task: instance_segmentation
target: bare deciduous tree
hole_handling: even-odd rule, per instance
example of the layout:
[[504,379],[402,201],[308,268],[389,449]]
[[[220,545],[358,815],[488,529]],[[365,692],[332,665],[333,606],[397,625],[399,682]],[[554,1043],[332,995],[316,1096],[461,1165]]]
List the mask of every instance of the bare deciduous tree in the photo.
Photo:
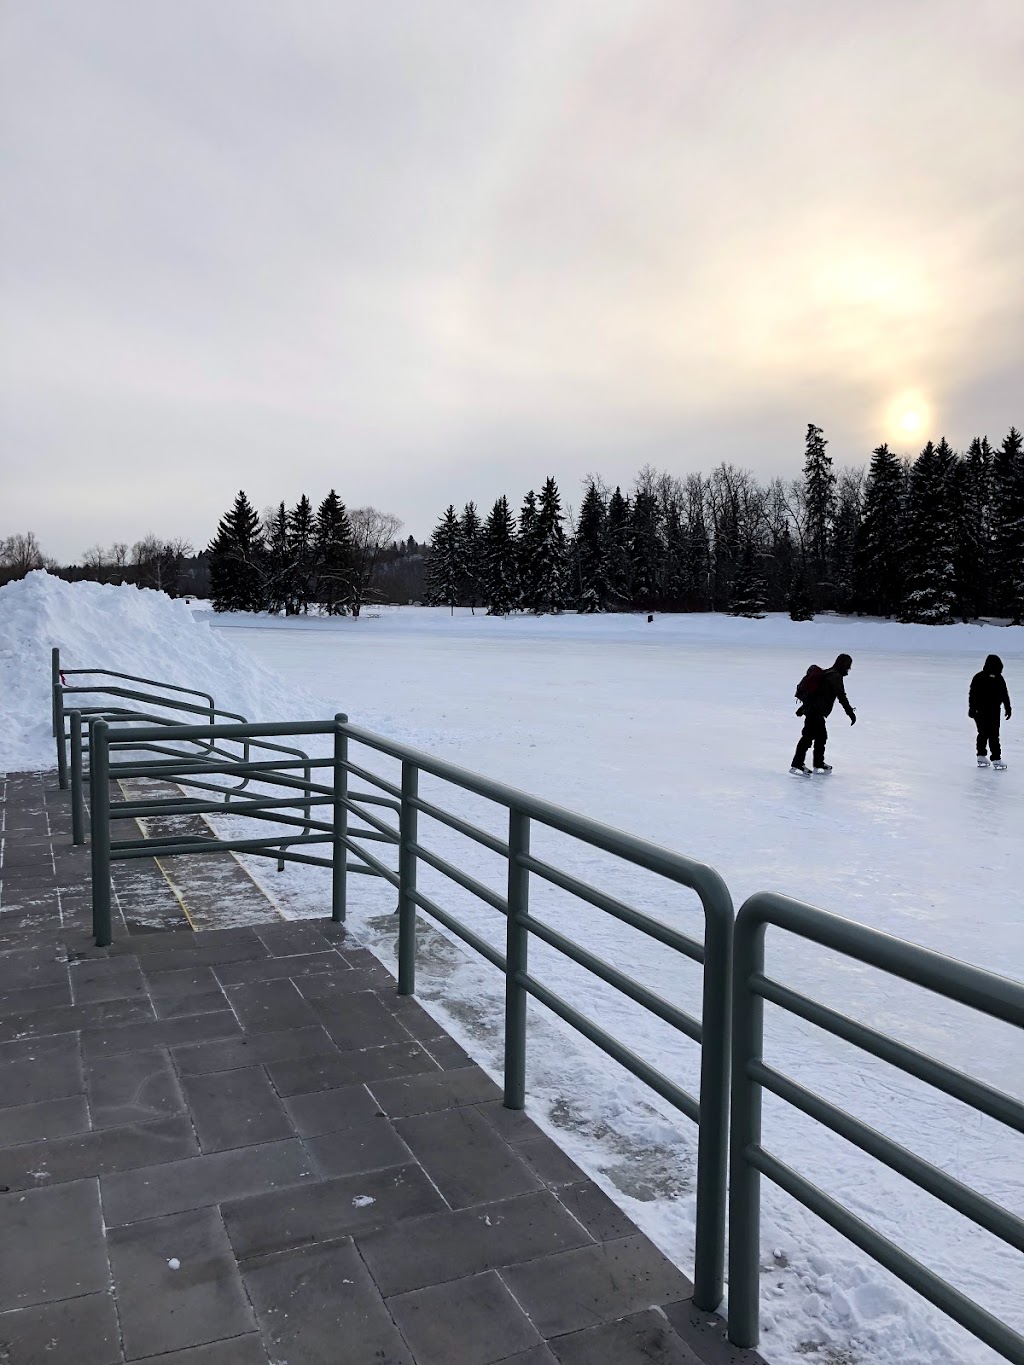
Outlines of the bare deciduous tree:
[[46,562],[34,533],[30,531],[25,533],[16,533],[0,541],[0,564],[7,572],[5,576],[9,578],[19,578],[34,570],[46,567]]
[[355,564],[354,582],[353,615],[357,617],[362,606],[368,599],[373,573],[382,554],[396,538],[403,524],[398,517],[371,507],[356,508],[348,514],[353,536]]

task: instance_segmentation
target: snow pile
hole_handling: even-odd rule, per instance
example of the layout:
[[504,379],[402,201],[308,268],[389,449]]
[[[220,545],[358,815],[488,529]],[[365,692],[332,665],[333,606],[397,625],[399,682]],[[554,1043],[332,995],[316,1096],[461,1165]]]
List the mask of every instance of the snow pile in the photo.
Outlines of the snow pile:
[[51,648],[59,646],[64,669],[105,668],[210,692],[219,708],[241,714],[252,720],[313,719],[326,712],[324,702],[282,680],[224,634],[194,620],[189,607],[156,591],[91,583],[70,584],[39,570],[0,589],[0,771],[37,770],[55,766],[55,755],[50,730]]

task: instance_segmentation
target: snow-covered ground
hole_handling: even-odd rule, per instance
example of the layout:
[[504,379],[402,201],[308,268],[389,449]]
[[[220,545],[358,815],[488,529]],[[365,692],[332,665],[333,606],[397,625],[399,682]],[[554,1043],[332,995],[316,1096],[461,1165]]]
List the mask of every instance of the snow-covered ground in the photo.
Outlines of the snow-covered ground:
[[[1003,727],[1007,772],[977,771],[965,698],[970,677],[990,650],[1003,656],[1011,697],[1024,699],[1024,631],[988,626],[933,628],[837,619],[745,621],[706,616],[510,619],[404,607],[337,621],[198,616],[193,629],[185,607],[133,589],[72,589],[37,574],[0,595],[0,767],[49,765],[48,644],[61,643],[66,665],[101,664],[212,688],[221,705],[256,717],[348,714],[354,722],[709,862],[724,875],[737,904],[756,889],[776,889],[1016,979],[1024,978],[1024,901],[1020,873],[1024,756],[1017,715]],[[979,1363],[997,1358],[766,1182],[763,1231],[763,1353],[774,1362]],[[537,1005],[531,1007],[527,1107],[685,1269],[691,1265],[694,1129]],[[1024,1139],[768,1007],[767,1060],[1017,1213],[1024,1213]],[[793,1112],[765,1098],[765,1145],[1010,1323],[1024,1331],[1024,1259]],[[768,950],[769,972],[1018,1096],[1024,1091],[1020,1034],[774,932]],[[436,939],[423,962],[419,986],[428,1006],[487,1066],[500,1066],[501,983],[495,970]],[[536,911],[669,998],[692,1008],[700,1000],[697,970],[634,931],[533,881]],[[530,970],[684,1085],[696,1085],[697,1052],[693,1045],[534,945]],[[855,659],[847,688],[859,715],[855,729],[838,710],[830,723],[831,779],[796,780],[786,773],[799,727],[791,692],[809,662],[828,663],[842,650]],[[697,936],[702,923],[695,899],[554,836],[536,836],[541,854]],[[372,878],[352,878],[352,929],[391,961],[393,892]],[[322,913],[329,895],[325,872],[252,864],[286,914]],[[500,888],[497,861],[451,832],[424,820],[420,841]],[[497,944],[503,932],[498,918],[421,869],[421,885]],[[502,818],[484,803],[424,780],[423,793],[500,833]]]

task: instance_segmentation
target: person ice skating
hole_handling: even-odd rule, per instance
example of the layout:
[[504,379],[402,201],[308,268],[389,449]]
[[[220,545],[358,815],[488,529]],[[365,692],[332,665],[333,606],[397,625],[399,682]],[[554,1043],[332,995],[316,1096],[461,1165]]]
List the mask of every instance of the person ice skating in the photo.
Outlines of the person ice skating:
[[986,659],[983,668],[972,679],[969,692],[969,717],[975,720],[977,731],[977,762],[979,767],[989,767],[989,753],[993,769],[1005,769],[1007,764],[1002,760],[1000,737],[1001,709],[1005,709],[1006,720],[1011,717],[1011,706],[1001,658],[991,653]]
[[815,675],[812,688],[803,699],[797,714],[804,717],[803,731],[797,744],[790,772],[795,775],[810,776],[811,772],[805,765],[807,754],[813,744],[813,765],[815,774],[829,774],[833,769],[825,761],[825,747],[828,739],[826,721],[837,699],[849,717],[851,725],[856,723],[856,714],[847,697],[844,681],[852,666],[852,657],[843,653],[838,655],[833,665],[827,670],[808,670]]

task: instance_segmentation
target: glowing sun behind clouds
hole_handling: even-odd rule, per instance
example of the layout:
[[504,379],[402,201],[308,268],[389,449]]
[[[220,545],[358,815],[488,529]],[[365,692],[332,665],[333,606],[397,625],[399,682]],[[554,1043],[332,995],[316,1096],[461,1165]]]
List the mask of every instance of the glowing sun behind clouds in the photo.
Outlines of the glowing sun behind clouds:
[[886,421],[886,429],[887,439],[896,442],[910,443],[925,438],[931,415],[929,405],[919,392],[906,392],[898,396],[889,404]]

